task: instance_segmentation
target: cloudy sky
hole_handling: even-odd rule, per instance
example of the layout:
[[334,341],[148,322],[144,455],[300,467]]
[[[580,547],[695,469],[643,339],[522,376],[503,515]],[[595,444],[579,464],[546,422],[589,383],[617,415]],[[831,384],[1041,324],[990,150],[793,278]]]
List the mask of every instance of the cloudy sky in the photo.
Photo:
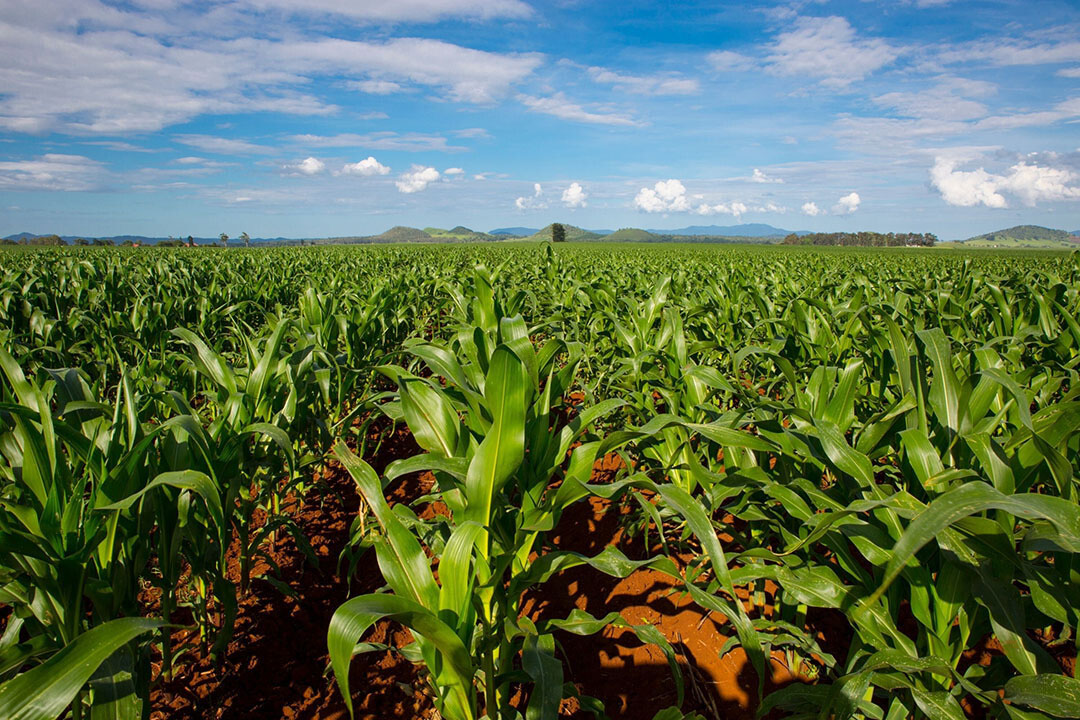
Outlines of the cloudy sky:
[[652,227],[763,222],[790,229],[932,231],[950,240],[1024,222],[1080,230],[1080,6],[1073,0],[801,0],[781,3],[491,0],[240,0],[215,3],[174,0],[2,0],[0,15],[0,233],[234,235],[307,237],[377,233],[393,225],[540,226],[555,220],[588,227]]

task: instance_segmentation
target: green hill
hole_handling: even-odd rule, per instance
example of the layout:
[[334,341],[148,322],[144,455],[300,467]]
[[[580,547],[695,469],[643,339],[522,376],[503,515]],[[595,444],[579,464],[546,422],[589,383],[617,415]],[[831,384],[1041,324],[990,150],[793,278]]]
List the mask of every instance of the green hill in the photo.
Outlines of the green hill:
[[[604,236],[572,225],[562,224],[566,232],[566,240],[570,242],[582,242],[599,240],[604,238]],[[552,226],[554,223],[543,228],[533,235],[523,239],[529,241],[551,241],[552,237]]]
[[433,240],[433,237],[425,231],[415,228],[403,226],[396,226],[378,235],[370,236],[367,240],[374,243],[420,242],[429,242]]
[[1080,247],[1080,239],[1066,231],[1031,225],[1022,225],[973,237],[961,242],[964,247],[1004,248],[1071,248]]
[[606,242],[655,242],[661,240],[660,236],[643,229],[633,228],[623,228],[602,238]]
[[450,241],[475,242],[487,242],[497,240],[498,238],[487,233],[475,231],[463,226],[457,226],[449,230],[438,228],[428,227],[423,230],[437,241],[443,240]]

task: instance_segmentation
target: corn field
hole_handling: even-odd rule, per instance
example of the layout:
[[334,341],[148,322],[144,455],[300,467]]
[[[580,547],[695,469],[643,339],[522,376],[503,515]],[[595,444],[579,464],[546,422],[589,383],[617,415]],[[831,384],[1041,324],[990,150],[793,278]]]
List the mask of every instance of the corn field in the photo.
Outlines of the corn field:
[[[638,618],[576,609],[560,617],[531,612],[528,599],[573,568],[599,580],[649,572],[667,577],[673,595],[723,624],[728,639],[707,652],[745,658],[751,680],[749,711],[772,717],[960,720],[987,717],[1015,720],[1080,717],[1080,682],[1073,676],[1080,635],[1080,272],[1076,254],[795,248],[495,244],[485,245],[195,250],[78,248],[3,252],[0,268],[0,718],[148,718],[155,690],[199,656],[221,662],[234,638],[238,604],[264,579],[288,593],[290,578],[267,568],[270,547],[286,538],[317,561],[290,507],[321,503],[315,474],[331,468],[348,474],[361,501],[339,564],[350,574],[369,553],[377,559],[379,590],[337,597],[329,626],[309,641],[326,649],[325,682],[350,712],[365,690],[348,671],[359,655],[394,651],[418,666],[436,716],[451,720],[619,716],[576,681],[566,639],[624,630],[667,661],[655,681],[674,689],[675,704],[649,711],[658,720],[713,717],[681,642]],[[556,543],[565,515],[590,502],[619,508],[620,538],[590,555]],[[419,451],[376,469],[377,433],[406,429]],[[388,487],[421,472],[435,481],[425,495],[392,503]],[[372,627],[388,621],[410,630],[412,641],[398,649],[369,641]],[[767,680],[778,663],[795,678],[779,687]],[[824,639],[812,619],[828,616],[834,637]]]

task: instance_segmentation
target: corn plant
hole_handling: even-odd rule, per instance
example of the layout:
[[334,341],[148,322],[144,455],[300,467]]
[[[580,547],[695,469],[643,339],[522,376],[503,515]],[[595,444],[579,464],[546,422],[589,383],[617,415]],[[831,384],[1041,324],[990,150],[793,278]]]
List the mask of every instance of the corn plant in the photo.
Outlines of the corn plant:
[[[425,454],[397,462],[387,469],[387,479],[422,469],[434,471],[439,481],[438,494],[450,511],[427,528],[401,509],[391,509],[383,498],[383,485],[369,466],[340,444],[335,453],[354,478],[382,533],[375,543],[380,566],[393,594],[367,595],[351,599],[336,611],[327,637],[336,680],[351,710],[348,666],[358,640],[374,622],[385,617],[405,624],[417,636],[415,655],[429,671],[440,712],[448,718],[511,717],[510,683],[527,679],[533,683],[528,716],[555,717],[560,700],[573,689],[563,683],[562,665],[555,652],[554,628],[590,634],[621,618],[597,619],[581,615],[535,623],[520,616],[523,592],[558,570],[583,561],[611,574],[625,575],[640,565],[614,550],[592,559],[545,548],[545,533],[554,527],[565,508],[582,495],[549,491],[556,477],[579,488],[587,481],[600,443],[588,442],[571,451],[571,446],[595,420],[617,408],[620,401],[609,401],[584,411],[565,426],[553,426],[553,412],[572,380],[580,351],[554,339],[536,351],[520,316],[504,317],[492,293],[490,275],[480,268],[475,281],[485,290],[473,297],[473,332],[462,329],[451,349],[423,342],[407,348],[446,383],[445,387],[396,367],[381,368],[398,383],[401,412]],[[670,646],[651,627],[634,630],[671,654]],[[440,558],[437,583],[422,545],[423,539]]]

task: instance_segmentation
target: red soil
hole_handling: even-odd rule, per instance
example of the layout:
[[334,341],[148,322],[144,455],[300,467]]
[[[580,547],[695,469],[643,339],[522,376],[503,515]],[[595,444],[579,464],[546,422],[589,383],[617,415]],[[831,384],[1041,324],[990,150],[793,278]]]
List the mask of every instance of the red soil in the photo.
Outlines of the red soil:
[[[351,478],[333,463],[316,478],[322,485],[302,507],[293,498],[287,507],[319,555],[321,570],[307,563],[290,537],[279,538],[270,552],[297,597],[287,597],[265,581],[255,581],[248,596],[241,601],[235,634],[223,663],[217,668],[206,658],[187,659],[171,682],[160,684],[152,693],[153,720],[180,719],[285,718],[323,720],[348,718],[337,687],[327,675],[326,630],[333,611],[351,595],[373,591],[383,584],[372,552],[362,559],[353,577],[351,591],[336,566],[360,503]],[[685,680],[684,710],[696,710],[708,717],[751,718],[755,707],[757,680],[741,648],[720,657],[719,652],[731,631],[725,617],[700,611],[663,573],[645,569],[619,580],[585,567],[563,572],[526,597],[523,611],[535,619],[565,617],[575,606],[598,616],[617,610],[629,623],[653,623],[676,648]],[[581,693],[601,699],[610,717],[646,720],[677,701],[675,687],[665,656],[655,647],[641,643],[629,629],[609,628],[589,638],[558,632],[568,681],[575,683]],[[435,718],[422,671],[390,651],[379,651],[354,658],[350,679],[358,718]],[[630,557],[645,557],[642,539],[626,537],[620,518],[629,508],[616,502],[591,499],[568,510],[552,536],[554,546],[592,555],[613,543]],[[419,452],[408,433],[398,429],[369,460],[379,473],[392,460]],[[409,476],[396,481],[388,491],[392,501],[410,501],[430,490],[431,476]],[[412,640],[407,631],[382,623],[364,639],[400,647]],[[794,680],[778,652],[772,660],[766,691]],[[597,463],[593,481],[610,480],[622,464],[613,455]],[[570,717],[592,717],[568,701],[561,714]],[[423,517],[446,511],[438,503],[417,510]]]

